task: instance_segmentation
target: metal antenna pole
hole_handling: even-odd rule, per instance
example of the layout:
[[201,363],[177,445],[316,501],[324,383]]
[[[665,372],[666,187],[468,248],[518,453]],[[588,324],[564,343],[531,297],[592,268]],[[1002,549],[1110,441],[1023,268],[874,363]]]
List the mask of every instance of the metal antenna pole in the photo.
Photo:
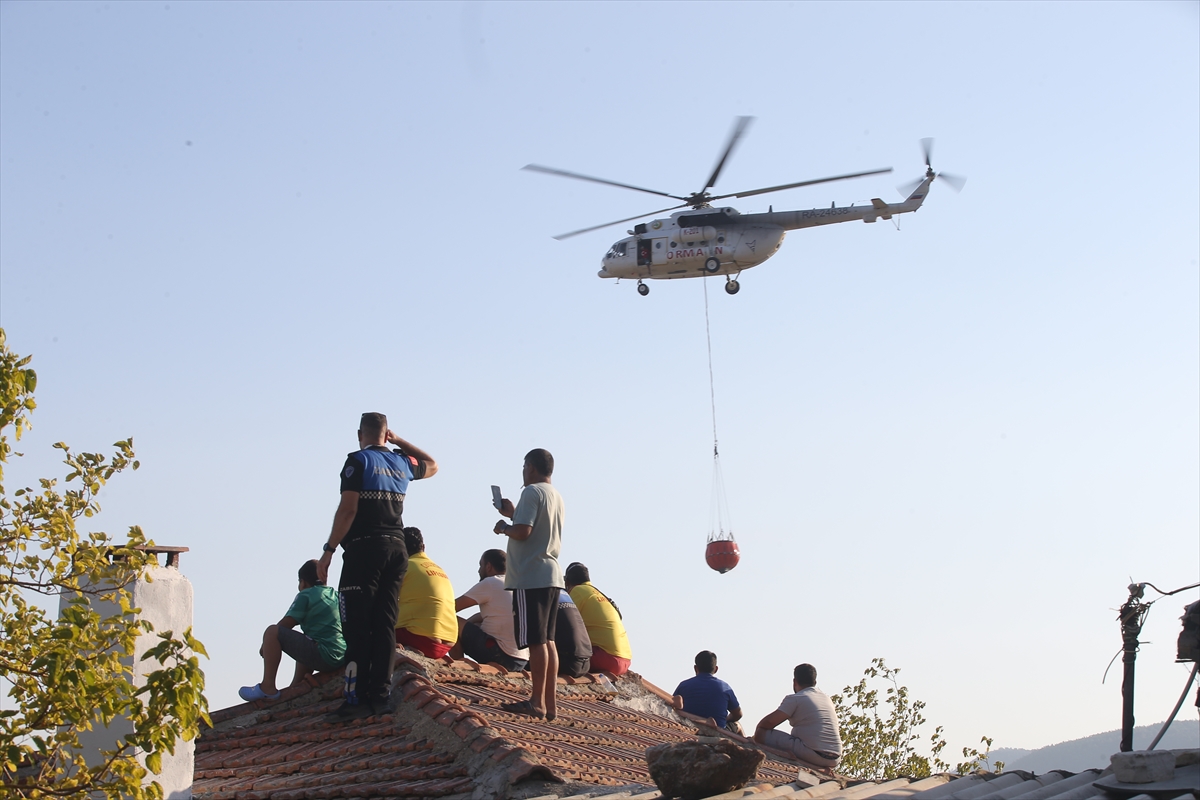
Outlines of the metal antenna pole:
[[1123,658],[1124,672],[1122,686],[1122,733],[1120,745],[1120,753],[1133,751],[1135,662],[1139,644],[1138,637],[1150,605],[1142,602],[1146,583],[1141,583],[1129,584],[1129,598],[1121,608],[1119,616],[1123,642]]

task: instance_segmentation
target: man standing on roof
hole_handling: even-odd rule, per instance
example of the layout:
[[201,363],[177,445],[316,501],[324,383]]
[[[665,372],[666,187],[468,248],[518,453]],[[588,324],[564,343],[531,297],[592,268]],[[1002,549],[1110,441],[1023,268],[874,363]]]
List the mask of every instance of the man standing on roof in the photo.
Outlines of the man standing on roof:
[[516,507],[507,497],[501,501],[500,514],[512,519],[512,525],[500,519],[494,527],[494,533],[508,536],[505,587],[513,591],[513,608],[517,647],[529,649],[532,678],[531,697],[526,700],[501,706],[511,712],[551,720],[556,718],[555,690],[558,661],[555,638],[559,590],[565,586],[557,558],[560,551],[564,512],[563,500],[551,483],[554,461],[552,455],[544,449],[533,449],[525,457],[522,474],[524,487]]
[[447,574],[426,555],[422,533],[417,527],[407,527],[402,530],[409,561],[400,593],[395,633],[396,643],[414,648],[430,659],[439,659],[446,655],[457,640],[458,630],[453,587]]
[[449,652],[452,657],[460,658],[465,655],[480,663],[494,663],[513,673],[525,669],[529,656],[528,650],[516,647],[513,620],[512,592],[503,587],[507,568],[507,555],[503,550],[489,549],[481,556],[478,570],[479,582],[454,601],[456,612],[476,606],[480,607],[480,613],[468,620],[456,616],[459,633],[458,644]]
[[731,728],[742,716],[740,704],[730,685],[714,676],[718,669],[716,653],[706,650],[697,654],[694,661],[695,677],[680,682],[673,695],[673,705],[675,709],[701,717],[711,718],[719,728]]
[[[333,553],[339,545],[343,548],[343,563],[339,588],[343,614],[343,632],[346,642],[346,700],[332,715],[341,721],[366,716],[389,704],[399,594],[408,559],[403,537],[403,504],[410,481],[431,477],[439,470],[432,456],[394,434],[388,427],[387,418],[381,413],[364,413],[358,431],[360,449],[348,455],[341,472],[341,497],[330,534],[318,564],[318,576],[325,581]],[[388,450],[387,443],[397,446],[394,451]]]
[[[793,694],[786,696],[777,710],[770,713],[758,723],[754,736],[755,742],[792,754],[802,762],[821,768],[833,768],[837,763],[843,751],[835,707],[829,697],[816,688],[816,670],[811,664],[801,664],[794,668]],[[792,724],[791,735],[773,729],[786,719]]]
[[575,562],[568,566],[565,576],[567,588],[580,612],[592,643],[591,672],[607,672],[619,677],[630,669],[631,662],[631,650],[619,609],[606,595],[591,585],[589,569],[581,563]]

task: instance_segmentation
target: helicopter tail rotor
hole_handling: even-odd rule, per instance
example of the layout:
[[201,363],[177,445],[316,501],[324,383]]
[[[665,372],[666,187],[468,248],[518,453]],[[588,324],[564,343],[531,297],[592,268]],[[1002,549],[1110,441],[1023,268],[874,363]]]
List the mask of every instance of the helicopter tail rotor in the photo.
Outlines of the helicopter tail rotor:
[[965,177],[943,172],[937,173],[937,178],[946,182],[946,184],[956,192],[961,192],[965,185],[966,179]]
[[922,183],[926,180],[926,176],[923,176],[912,181],[897,186],[897,190],[903,197],[907,198],[911,196]]
[[915,190],[925,181],[929,179],[939,179],[945,181],[948,186],[956,192],[961,192],[964,187],[966,181],[965,177],[943,172],[935,172],[932,167],[931,156],[934,142],[933,138],[927,137],[920,140],[926,170],[925,174],[915,180],[897,187],[898,191],[905,197],[910,197]]

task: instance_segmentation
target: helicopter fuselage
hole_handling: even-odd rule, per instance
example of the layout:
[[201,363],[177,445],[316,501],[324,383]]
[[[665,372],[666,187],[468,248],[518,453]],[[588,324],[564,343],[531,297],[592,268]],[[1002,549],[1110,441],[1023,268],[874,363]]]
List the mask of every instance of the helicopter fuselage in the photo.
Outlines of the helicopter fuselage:
[[856,220],[869,223],[918,210],[927,195],[932,178],[928,177],[902,202],[889,204],[877,198],[867,205],[835,206],[805,210],[742,214],[731,207],[690,209],[673,214],[669,217],[637,225],[629,236],[613,244],[603,258],[600,278],[667,279],[702,277],[706,275],[734,275],[764,262],[779,250],[787,231]]

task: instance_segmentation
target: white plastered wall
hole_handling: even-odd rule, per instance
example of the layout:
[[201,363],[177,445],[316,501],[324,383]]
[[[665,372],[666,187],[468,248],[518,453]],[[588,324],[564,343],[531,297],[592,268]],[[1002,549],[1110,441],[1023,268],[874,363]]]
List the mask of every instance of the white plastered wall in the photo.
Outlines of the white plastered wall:
[[[139,687],[145,684],[145,676],[161,666],[156,660],[141,661],[142,654],[160,641],[156,634],[170,630],[179,634],[191,626],[193,617],[193,589],[189,580],[175,567],[152,566],[147,571],[148,580],[139,580],[131,588],[131,605],[142,610],[138,618],[150,621],[156,633],[144,634],[138,638],[132,659],[125,662],[132,665],[134,686]],[[194,741],[177,740],[174,754],[164,754],[160,775],[147,774],[146,783],[155,780],[162,786],[164,795],[169,800],[190,800],[194,769]],[[80,734],[80,742],[89,766],[99,763],[101,750],[112,748],[124,735],[133,731],[129,719],[118,719],[107,727],[98,727]],[[105,602],[94,604],[95,610],[105,616],[117,613],[118,609],[115,604]],[[60,601],[60,607],[66,603],[65,598]]]

